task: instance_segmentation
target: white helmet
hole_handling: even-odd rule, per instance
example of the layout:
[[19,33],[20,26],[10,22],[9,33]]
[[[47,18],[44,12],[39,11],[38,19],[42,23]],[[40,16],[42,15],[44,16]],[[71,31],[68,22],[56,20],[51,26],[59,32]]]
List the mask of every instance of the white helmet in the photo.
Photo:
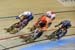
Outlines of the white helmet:
[[46,12],[46,15],[51,18],[57,17],[56,16],[55,12],[51,11],[47,11],[49,12]]
[[32,15],[32,13],[33,12],[27,11],[22,14],[28,16]]
[[23,14],[24,16],[28,16],[32,15],[32,12],[28,11],[26,11],[19,15],[20,18]]

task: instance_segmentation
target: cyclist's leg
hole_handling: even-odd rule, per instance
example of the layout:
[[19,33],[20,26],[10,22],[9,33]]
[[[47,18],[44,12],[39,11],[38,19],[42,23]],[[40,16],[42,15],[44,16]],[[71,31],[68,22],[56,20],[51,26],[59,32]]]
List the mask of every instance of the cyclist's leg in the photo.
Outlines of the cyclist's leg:
[[40,38],[43,33],[44,32],[37,32],[39,33],[35,33],[34,36],[34,40],[38,38]]
[[57,39],[59,39],[63,37],[63,35],[64,37],[67,32],[67,31],[66,29],[64,33],[63,30],[61,33],[60,31],[58,35],[57,33]]

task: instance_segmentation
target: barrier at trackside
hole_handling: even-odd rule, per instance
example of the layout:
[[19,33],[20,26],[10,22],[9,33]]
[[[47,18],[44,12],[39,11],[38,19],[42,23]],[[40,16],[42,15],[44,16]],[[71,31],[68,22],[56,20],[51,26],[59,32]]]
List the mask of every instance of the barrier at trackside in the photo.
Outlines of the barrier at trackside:
[[75,0],[57,0],[58,2],[65,6],[69,6],[70,7],[75,6]]

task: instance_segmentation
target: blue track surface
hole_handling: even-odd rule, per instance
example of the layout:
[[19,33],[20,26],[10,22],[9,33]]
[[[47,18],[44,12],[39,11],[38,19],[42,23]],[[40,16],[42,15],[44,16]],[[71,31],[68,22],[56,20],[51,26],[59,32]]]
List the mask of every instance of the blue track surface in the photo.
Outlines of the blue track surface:
[[75,44],[75,38],[72,37],[72,38],[63,39],[55,41],[50,41],[46,42],[33,45],[25,48],[21,48],[20,50],[46,50],[48,48],[53,48],[63,46],[69,44]]

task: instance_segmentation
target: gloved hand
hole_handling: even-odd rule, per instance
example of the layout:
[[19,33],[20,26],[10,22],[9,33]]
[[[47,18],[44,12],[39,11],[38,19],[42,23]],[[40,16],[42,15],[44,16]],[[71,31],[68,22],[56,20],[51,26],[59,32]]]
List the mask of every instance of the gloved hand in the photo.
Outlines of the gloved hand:
[[18,15],[17,17],[16,15],[16,19],[19,19]]

